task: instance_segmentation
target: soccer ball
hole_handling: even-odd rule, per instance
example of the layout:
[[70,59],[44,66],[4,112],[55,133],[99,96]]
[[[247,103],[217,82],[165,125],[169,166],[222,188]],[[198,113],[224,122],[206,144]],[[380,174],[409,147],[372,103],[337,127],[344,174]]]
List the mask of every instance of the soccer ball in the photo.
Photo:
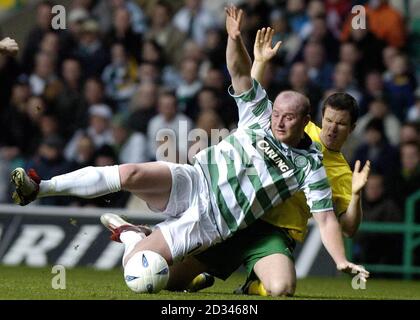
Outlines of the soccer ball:
[[165,288],[169,278],[169,267],[165,259],[157,253],[149,250],[139,251],[132,256],[127,263],[124,269],[124,278],[127,285],[131,290],[137,293],[156,293]]

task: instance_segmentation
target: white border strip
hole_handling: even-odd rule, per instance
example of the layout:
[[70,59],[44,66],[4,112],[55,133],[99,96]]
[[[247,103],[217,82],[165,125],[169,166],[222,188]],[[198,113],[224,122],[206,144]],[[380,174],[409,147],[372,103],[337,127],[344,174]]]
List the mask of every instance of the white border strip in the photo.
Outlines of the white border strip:
[[166,218],[163,214],[153,213],[142,213],[138,211],[110,208],[88,208],[72,207],[28,205],[29,206],[22,207],[15,205],[10,205],[0,204],[0,214],[34,215],[43,216],[58,216],[81,217],[96,217],[98,218],[103,214],[107,212],[111,212],[115,214],[127,216],[129,218],[134,218],[142,220],[148,223],[157,223],[162,221]]

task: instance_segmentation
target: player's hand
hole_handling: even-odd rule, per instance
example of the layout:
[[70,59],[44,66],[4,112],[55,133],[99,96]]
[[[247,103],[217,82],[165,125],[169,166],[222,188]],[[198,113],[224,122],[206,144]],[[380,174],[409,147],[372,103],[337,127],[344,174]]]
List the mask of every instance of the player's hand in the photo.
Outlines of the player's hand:
[[226,16],[226,29],[228,34],[231,39],[236,40],[236,39],[240,34],[241,22],[242,24],[243,11],[242,9],[238,10],[235,6],[230,6],[225,8]]
[[272,45],[272,40],[274,33],[274,29],[269,27],[267,28],[263,28],[258,30],[256,36],[254,44],[254,57],[255,61],[259,61],[264,62],[268,61],[273,58],[279,49],[281,44],[281,40],[277,42],[273,48]]
[[360,171],[361,162],[358,159],[355,164],[355,166],[352,177],[352,193],[354,194],[358,194],[365,185],[366,185],[370,170],[370,162],[371,161],[367,160],[364,166]]
[[337,266],[337,270],[341,271],[341,272],[353,275],[359,274],[361,280],[365,282],[367,281],[367,278],[369,278],[370,274],[362,265],[357,265],[347,261],[336,265]]
[[9,55],[14,56],[18,53],[19,48],[17,43],[15,40],[8,37],[7,37],[0,41],[0,53]]

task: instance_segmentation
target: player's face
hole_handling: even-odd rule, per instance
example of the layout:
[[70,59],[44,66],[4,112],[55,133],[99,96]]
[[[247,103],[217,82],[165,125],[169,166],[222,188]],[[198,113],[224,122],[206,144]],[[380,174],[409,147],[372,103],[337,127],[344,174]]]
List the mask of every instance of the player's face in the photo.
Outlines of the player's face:
[[322,128],[320,136],[323,143],[329,150],[339,151],[354,128],[351,124],[351,117],[349,112],[344,110],[336,110],[328,106],[327,106],[324,113],[322,120]]
[[291,103],[278,101],[276,100],[273,110],[271,118],[271,128],[274,135],[276,139],[292,147],[296,147],[303,136],[304,128],[309,120],[309,116],[303,116],[300,111],[301,110]]

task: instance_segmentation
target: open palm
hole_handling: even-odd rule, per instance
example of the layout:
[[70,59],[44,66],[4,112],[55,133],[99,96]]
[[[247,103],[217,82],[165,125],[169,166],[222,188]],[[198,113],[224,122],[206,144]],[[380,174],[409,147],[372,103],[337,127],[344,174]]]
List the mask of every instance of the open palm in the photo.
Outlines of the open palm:
[[239,10],[234,6],[230,6],[225,8],[226,16],[226,29],[229,36],[231,38],[234,40],[240,35],[240,29],[242,21],[243,14],[243,10]]
[[360,170],[361,163],[358,159],[355,164],[355,167],[353,172],[352,181],[352,193],[354,194],[359,193],[366,183],[369,175],[370,169],[370,160],[366,161],[366,162],[362,170]]
[[274,32],[273,28],[267,27],[269,28],[263,28],[257,31],[256,37],[254,45],[254,56],[255,60],[260,61],[267,61],[274,57],[281,45],[281,41],[277,42],[273,48],[272,45],[272,40]]

